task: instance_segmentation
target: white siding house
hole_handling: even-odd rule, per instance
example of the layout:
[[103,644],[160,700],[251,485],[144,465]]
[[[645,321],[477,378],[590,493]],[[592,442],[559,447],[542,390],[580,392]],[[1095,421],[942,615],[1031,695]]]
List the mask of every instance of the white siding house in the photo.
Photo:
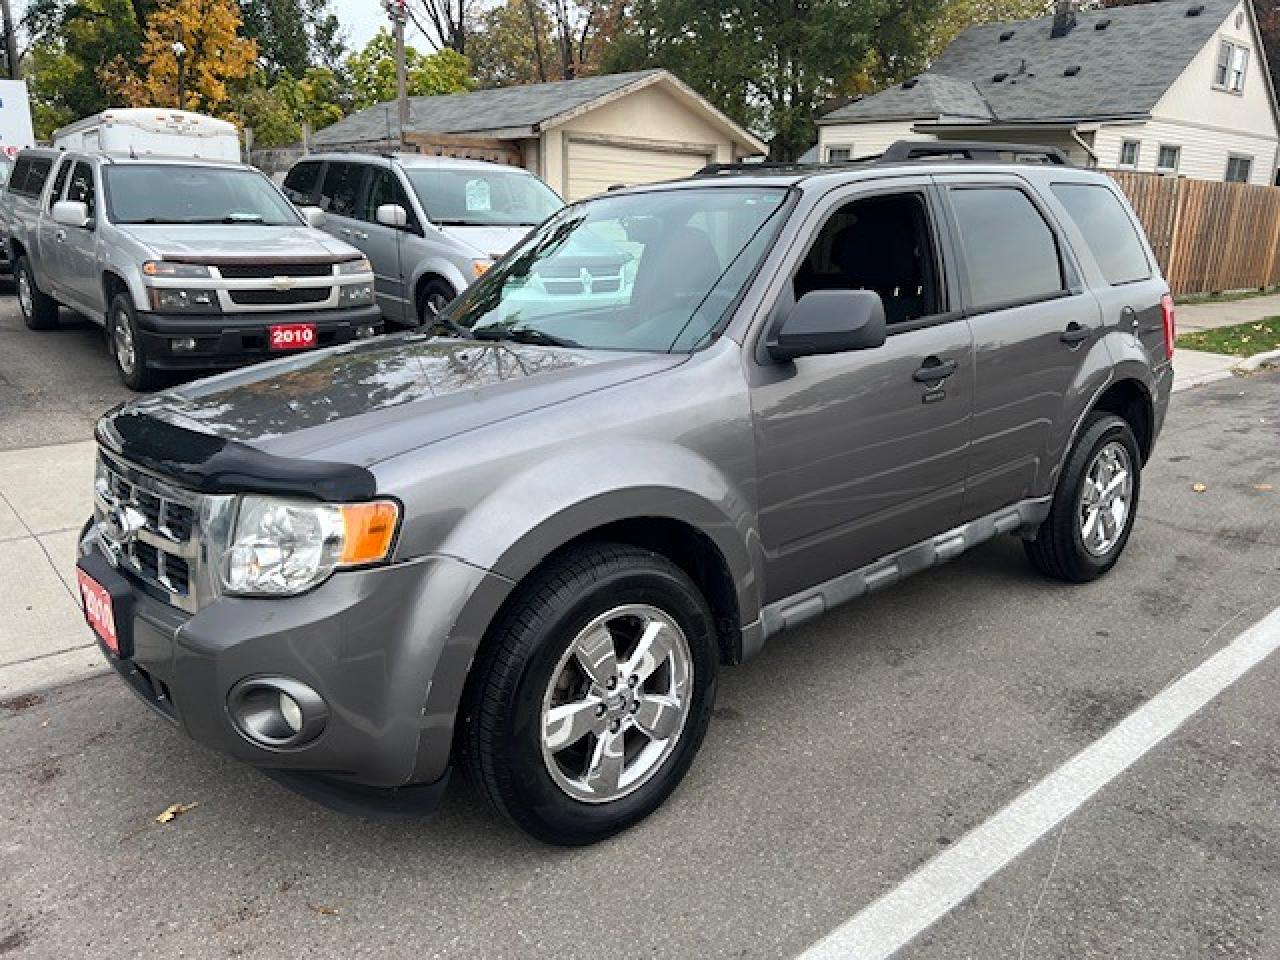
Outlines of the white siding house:
[[1131,169],[1210,180],[1245,180],[1258,184],[1274,184],[1280,156],[1280,131],[1275,98],[1253,10],[1248,0],[1165,0],[1155,3],[1078,13],[1061,4],[1056,16],[970,28],[923,75],[830,113],[820,121],[819,156],[824,160],[873,155],[897,139],[971,139],[1043,144],[1060,147],[1076,164],[1113,169]]

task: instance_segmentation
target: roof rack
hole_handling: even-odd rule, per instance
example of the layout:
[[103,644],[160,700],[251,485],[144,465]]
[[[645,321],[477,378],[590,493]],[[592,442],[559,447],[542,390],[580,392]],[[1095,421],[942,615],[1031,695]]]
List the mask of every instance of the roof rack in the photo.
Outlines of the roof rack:
[[902,162],[921,159],[960,160],[983,162],[1035,162],[1065,166],[1071,165],[1067,157],[1059,148],[1030,144],[975,141],[914,141],[900,140],[889,146],[878,160],[883,163]]

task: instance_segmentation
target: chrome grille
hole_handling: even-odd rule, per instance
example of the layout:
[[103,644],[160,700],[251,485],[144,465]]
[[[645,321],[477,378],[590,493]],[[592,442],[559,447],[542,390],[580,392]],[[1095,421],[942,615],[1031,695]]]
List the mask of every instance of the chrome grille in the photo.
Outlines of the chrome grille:
[[547,294],[570,296],[588,293],[617,293],[622,287],[622,267],[614,265],[566,266],[552,265],[538,270]]
[[177,607],[194,612],[197,608],[196,586],[193,574],[199,546],[197,523],[199,495],[177,488],[104,453],[100,453],[95,489],[95,513],[99,541],[111,560],[121,569],[133,575]]

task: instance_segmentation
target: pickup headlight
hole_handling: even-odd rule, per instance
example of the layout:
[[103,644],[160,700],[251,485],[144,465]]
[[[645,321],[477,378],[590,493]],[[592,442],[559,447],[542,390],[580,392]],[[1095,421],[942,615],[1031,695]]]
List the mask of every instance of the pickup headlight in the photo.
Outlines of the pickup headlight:
[[215,291],[206,289],[168,288],[152,287],[149,291],[151,306],[156,312],[167,313],[210,313],[219,312],[220,308]]
[[354,504],[320,504],[246,494],[240,500],[233,536],[220,570],[224,592],[235,595],[286,596],[302,593],[324,582],[335,570],[383,562],[389,557],[399,521],[399,506],[393,501],[383,500]]
[[342,262],[338,264],[338,275],[345,276],[373,273],[371,262],[366,258],[359,259]]
[[356,306],[374,303],[374,296],[373,283],[360,283],[340,286],[340,306]]
[[146,261],[142,267],[142,271],[145,276],[151,277],[174,278],[209,278],[211,274],[209,269],[206,265],[180,263],[163,261]]

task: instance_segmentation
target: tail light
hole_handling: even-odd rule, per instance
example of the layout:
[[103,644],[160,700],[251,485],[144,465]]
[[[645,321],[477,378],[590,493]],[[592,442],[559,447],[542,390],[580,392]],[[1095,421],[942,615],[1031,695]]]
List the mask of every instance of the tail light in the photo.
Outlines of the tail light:
[[1166,294],[1161,298],[1161,303],[1166,359],[1172,359],[1175,351],[1176,328],[1175,311],[1175,304],[1171,294]]

